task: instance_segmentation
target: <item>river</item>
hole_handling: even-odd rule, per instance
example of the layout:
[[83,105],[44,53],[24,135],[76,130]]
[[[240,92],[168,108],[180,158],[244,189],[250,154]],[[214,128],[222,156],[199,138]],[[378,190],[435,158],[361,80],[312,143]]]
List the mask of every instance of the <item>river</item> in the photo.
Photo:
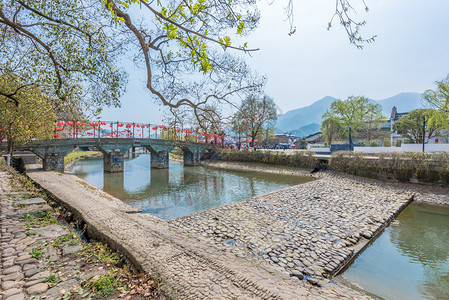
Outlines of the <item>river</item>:
[[184,167],[182,162],[170,161],[169,169],[150,169],[150,155],[143,154],[133,159],[125,161],[124,172],[110,173],[103,171],[103,162],[101,158],[91,159],[83,159],[75,162],[68,167],[68,171],[134,207],[141,209],[145,213],[151,213],[160,218],[166,220],[191,214],[200,211],[239,201],[313,180],[313,177],[307,177],[254,172],[225,171],[201,166],[191,167]]
[[344,279],[372,293],[387,299],[449,299],[449,208],[431,205],[417,204],[412,203],[398,217],[398,221],[387,227],[380,237],[375,240],[356,260],[352,266],[343,274]]

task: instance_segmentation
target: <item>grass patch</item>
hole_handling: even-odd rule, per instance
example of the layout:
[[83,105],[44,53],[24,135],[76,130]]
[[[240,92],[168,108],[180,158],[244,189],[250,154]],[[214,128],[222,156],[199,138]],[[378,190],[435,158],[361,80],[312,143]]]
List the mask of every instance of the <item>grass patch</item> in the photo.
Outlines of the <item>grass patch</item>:
[[80,244],[78,243],[80,242],[76,239],[72,239],[68,244],[68,246],[72,246]]
[[77,152],[72,152],[65,156],[64,159],[64,163],[66,164],[74,161],[85,157],[89,157],[100,156],[102,153],[99,151],[75,151]]
[[54,275],[49,275],[51,276],[47,277],[45,281],[47,282],[50,287],[52,287],[56,285],[60,282],[60,279]]
[[104,263],[108,264],[115,265],[119,262],[119,258],[117,254],[117,253],[112,252],[109,247],[103,244],[94,242],[93,243],[85,244],[82,252],[86,259],[88,261],[96,263]]
[[30,251],[30,255],[31,254],[33,258],[38,259],[40,259],[42,255],[42,251],[36,248],[32,248]]
[[69,241],[73,238],[72,234],[69,234],[62,236],[56,239],[52,244],[54,246],[58,246],[63,243]]
[[112,270],[102,275],[92,277],[91,279],[83,284],[83,287],[88,289],[92,292],[90,296],[94,296],[104,298],[111,296],[119,292],[119,288],[124,288],[125,283],[123,283],[120,275],[114,270]]
[[26,224],[25,227],[28,229],[32,228],[41,227],[47,226],[51,224],[56,224],[58,223],[57,218],[54,212],[52,211],[41,211],[34,214],[28,214],[25,216],[19,218],[23,220],[27,223]]

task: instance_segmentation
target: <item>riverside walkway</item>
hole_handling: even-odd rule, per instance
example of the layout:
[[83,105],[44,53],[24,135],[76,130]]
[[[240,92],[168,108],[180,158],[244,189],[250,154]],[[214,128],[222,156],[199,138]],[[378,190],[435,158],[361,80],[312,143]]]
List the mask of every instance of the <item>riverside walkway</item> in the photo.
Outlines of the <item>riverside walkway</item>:
[[119,200],[90,185],[73,175],[42,171],[38,165],[27,165],[28,176],[43,188],[55,196],[63,207],[73,212],[75,217],[86,225],[88,235],[106,242],[125,256],[137,269],[159,276],[161,283],[161,292],[167,296],[176,299],[343,299],[364,299],[369,297],[343,286],[328,284],[321,288],[307,284],[275,266],[238,256],[228,251],[221,251],[214,243],[200,235],[191,233],[175,225],[157,218],[149,214],[136,214],[133,209]]

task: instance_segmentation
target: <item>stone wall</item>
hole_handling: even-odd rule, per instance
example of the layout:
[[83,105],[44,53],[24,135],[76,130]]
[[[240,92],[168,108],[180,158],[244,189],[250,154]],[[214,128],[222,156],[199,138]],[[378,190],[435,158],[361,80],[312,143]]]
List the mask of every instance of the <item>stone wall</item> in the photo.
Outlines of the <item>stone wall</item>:
[[374,155],[367,157],[362,153],[344,152],[337,152],[332,155],[329,164],[329,168],[333,170],[350,174],[383,180],[396,180],[402,182],[414,182],[418,181],[428,183],[444,185],[449,185],[449,153],[430,154],[422,153],[385,153]]
[[280,165],[303,168],[306,169],[312,169],[316,167],[318,163],[318,159],[313,155],[316,153],[309,151],[303,151],[297,152],[293,154],[287,154],[283,152],[257,151],[247,151],[225,150],[217,150],[216,152],[218,160],[232,161],[253,162],[257,162]]

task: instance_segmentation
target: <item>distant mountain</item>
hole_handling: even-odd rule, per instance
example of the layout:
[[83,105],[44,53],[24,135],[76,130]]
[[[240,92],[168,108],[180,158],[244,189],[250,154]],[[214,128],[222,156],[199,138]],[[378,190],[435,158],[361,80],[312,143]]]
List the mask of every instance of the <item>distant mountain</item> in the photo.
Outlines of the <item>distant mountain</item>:
[[320,124],[315,123],[311,123],[311,124],[303,126],[299,128],[288,132],[289,133],[297,137],[305,137],[314,133],[318,132],[320,129]]
[[322,115],[336,98],[328,96],[321,99],[315,102],[311,105],[286,112],[285,114],[279,115],[276,126],[280,131],[285,132],[298,129],[303,126],[308,125],[314,123],[320,124]]
[[408,112],[415,109],[421,108],[425,108],[423,104],[423,94],[419,93],[401,93],[397,95],[389,98],[378,100],[373,100],[382,106],[384,115],[390,118],[391,110],[395,105],[399,113],[404,112]]
[[[284,114],[278,116],[276,127],[276,133],[284,133],[299,130],[304,130],[303,127],[318,128],[318,132],[321,122],[321,117],[330,106],[332,102],[336,100],[336,98],[328,96],[318,100],[309,106],[307,106],[289,111]],[[378,100],[372,100],[382,106],[385,116],[389,117],[393,106],[397,107],[398,112],[407,112],[419,108],[423,108],[422,99],[422,94],[418,93],[402,93],[389,98]]]

